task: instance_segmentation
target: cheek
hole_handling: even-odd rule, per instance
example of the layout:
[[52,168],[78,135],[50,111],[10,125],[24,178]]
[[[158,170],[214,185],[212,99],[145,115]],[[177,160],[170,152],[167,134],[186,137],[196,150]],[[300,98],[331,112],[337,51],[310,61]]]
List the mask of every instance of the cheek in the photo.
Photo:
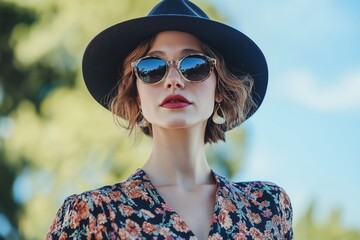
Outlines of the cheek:
[[139,101],[140,99],[141,104],[145,103],[148,100],[146,99],[150,99],[150,96],[149,96],[151,92],[146,88],[149,86],[146,86],[143,84],[138,81],[140,80],[137,80],[137,90]]
[[197,94],[198,98],[201,103],[201,107],[205,112],[206,110],[206,114],[212,114],[214,108],[215,98],[216,84],[216,80],[215,76],[213,76],[208,79],[200,84],[197,89]]
[[145,89],[142,85],[143,84],[141,84],[137,82],[137,88],[138,100],[142,109],[146,108],[145,107],[144,104],[149,97],[148,98],[147,93]]
[[203,85],[204,86],[200,86],[200,93],[206,96],[204,96],[209,103],[211,102],[213,104],[215,101],[216,83],[216,79],[215,75],[211,75],[210,78],[203,82],[202,81]]
[[149,109],[151,109],[155,102],[156,96],[156,91],[150,86],[145,85],[138,82],[137,83],[137,87],[138,95],[140,102],[141,108],[144,115],[148,115],[149,111]]

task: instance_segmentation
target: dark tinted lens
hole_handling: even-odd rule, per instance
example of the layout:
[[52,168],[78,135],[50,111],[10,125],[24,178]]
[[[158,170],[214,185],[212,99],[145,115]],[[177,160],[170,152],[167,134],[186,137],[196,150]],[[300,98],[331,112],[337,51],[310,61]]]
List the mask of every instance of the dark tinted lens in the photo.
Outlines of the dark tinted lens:
[[209,76],[210,70],[210,64],[206,58],[207,57],[201,56],[188,56],[182,60],[179,69],[185,78],[191,81],[200,81],[204,80]]
[[167,67],[166,63],[162,60],[158,58],[154,57],[150,57],[142,60],[138,63],[137,68],[137,72],[139,77],[143,82],[148,83],[155,83],[161,80],[164,76],[166,72],[166,67]]

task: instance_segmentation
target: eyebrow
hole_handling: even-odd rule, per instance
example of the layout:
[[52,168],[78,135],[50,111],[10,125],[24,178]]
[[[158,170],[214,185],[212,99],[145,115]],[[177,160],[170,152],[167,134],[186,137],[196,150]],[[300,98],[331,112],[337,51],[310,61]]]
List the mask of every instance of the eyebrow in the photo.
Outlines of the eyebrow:
[[[182,49],[180,52],[181,55],[189,54],[194,53],[202,53],[202,51],[200,50],[191,49],[185,48],[187,49]],[[164,51],[159,51],[159,50],[157,51],[152,51],[147,53],[147,55],[158,55],[162,56],[166,55]]]

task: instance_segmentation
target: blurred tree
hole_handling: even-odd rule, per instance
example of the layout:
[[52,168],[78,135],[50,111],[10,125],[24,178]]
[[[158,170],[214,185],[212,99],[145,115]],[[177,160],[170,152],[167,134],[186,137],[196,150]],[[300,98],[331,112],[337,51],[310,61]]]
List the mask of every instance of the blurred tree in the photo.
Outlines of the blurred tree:
[[14,3],[0,1],[0,47],[0,111],[0,117],[6,115],[17,107],[20,102],[26,99],[33,102],[37,108],[50,90],[57,86],[73,84],[75,69],[68,69],[64,70],[50,66],[45,58],[30,63],[25,65],[20,63],[21,59],[17,58],[14,47],[17,43],[23,41],[22,37],[14,38],[14,32],[25,32],[37,23],[39,16],[35,13],[34,9],[19,6]]
[[[127,19],[145,15],[157,1],[110,0],[103,4],[96,1],[33,1],[9,0],[0,2],[1,43],[0,86],[0,163],[2,180],[0,184],[1,195],[0,204],[0,223],[4,223],[3,218],[13,227],[12,231],[0,224],[0,238],[13,239],[43,239],[49,225],[62,201],[68,195],[97,187],[123,179],[140,166],[150,150],[149,139],[144,139],[140,150],[133,147],[126,134],[114,126],[111,114],[91,99],[84,86],[80,71],[81,58],[86,45],[93,36],[108,25]],[[214,9],[206,5],[207,12],[216,17]],[[231,161],[227,161],[224,165],[231,165]],[[239,161],[239,157],[235,157],[234,161]],[[236,170],[226,172],[231,174]]]
[[309,205],[307,210],[304,214],[299,220],[295,226],[295,239],[300,240],[360,240],[360,231],[355,229],[350,229],[344,228],[341,222],[341,214],[339,210],[335,209],[331,212],[330,217],[323,222],[314,219],[315,206],[314,202]]
[[[11,229],[11,224],[17,229],[20,209],[20,205],[16,203],[12,197],[12,187],[19,169],[13,167],[9,165],[4,161],[5,157],[3,146],[3,136],[6,136],[4,127],[7,122],[5,118],[6,114],[16,108],[17,103],[27,94],[30,94],[23,88],[22,88],[20,83],[26,74],[22,69],[18,69],[14,63],[14,54],[10,39],[12,31],[16,25],[21,24],[26,25],[30,25],[34,23],[36,19],[34,13],[28,9],[19,7],[17,5],[0,1],[0,174],[1,178],[0,187],[0,213],[4,222],[0,223],[3,227],[7,226],[4,233],[14,238],[18,238],[16,231]],[[24,95],[20,97],[18,96],[21,91]],[[19,209],[16,214],[15,209]],[[0,228],[0,233],[2,232]]]

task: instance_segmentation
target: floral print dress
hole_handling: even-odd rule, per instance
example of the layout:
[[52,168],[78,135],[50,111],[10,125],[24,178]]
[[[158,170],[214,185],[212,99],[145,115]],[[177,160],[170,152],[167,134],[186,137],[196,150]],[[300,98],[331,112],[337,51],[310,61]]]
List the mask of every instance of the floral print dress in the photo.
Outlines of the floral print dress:
[[[106,186],[99,189],[68,197],[62,205],[50,227],[46,239],[168,239],[197,239],[191,230],[180,216],[165,202],[142,169],[139,169],[125,181],[110,186]],[[215,208],[208,238],[209,240],[232,239],[254,239],[258,240],[267,239],[293,239],[292,224],[292,211],[289,198],[282,188],[267,182],[253,182],[235,183],[213,172],[217,184]]]

